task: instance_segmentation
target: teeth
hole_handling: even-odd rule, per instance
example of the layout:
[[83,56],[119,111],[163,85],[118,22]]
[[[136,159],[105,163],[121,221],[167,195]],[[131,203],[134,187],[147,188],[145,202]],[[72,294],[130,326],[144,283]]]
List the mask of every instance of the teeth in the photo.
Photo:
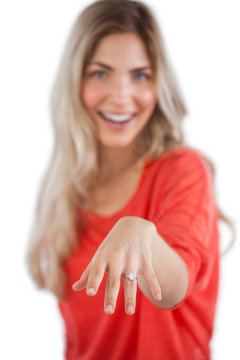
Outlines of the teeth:
[[117,114],[119,115],[115,114],[105,113],[101,113],[104,117],[105,118],[108,120],[116,122],[124,122],[131,119],[132,118],[132,114]]

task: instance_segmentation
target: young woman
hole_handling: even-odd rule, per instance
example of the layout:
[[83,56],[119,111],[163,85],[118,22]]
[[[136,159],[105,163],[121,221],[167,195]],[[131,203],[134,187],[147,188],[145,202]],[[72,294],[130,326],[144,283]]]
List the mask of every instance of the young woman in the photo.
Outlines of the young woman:
[[161,35],[153,15],[146,5],[136,1],[120,0],[100,0],[87,7],[76,21],[69,38],[52,93],[52,115],[55,133],[55,145],[51,160],[40,189],[37,210],[31,234],[31,243],[28,259],[31,273],[39,287],[47,288],[56,294],[66,328],[66,360],[86,359],[143,359],[190,360],[210,359],[209,345],[213,329],[218,289],[219,267],[219,247],[218,218],[226,219],[217,208],[214,192],[211,162],[184,143],[181,122],[186,113],[185,106],[166,55]]

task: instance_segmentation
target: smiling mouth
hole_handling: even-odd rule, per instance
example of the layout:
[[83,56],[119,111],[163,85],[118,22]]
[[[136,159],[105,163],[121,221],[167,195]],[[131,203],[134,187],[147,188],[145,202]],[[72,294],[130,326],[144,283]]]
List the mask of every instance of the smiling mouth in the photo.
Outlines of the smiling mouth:
[[117,124],[122,125],[120,124],[125,124],[131,121],[135,115],[136,114],[120,114],[104,113],[99,111],[98,113],[104,120],[109,122],[113,124]]

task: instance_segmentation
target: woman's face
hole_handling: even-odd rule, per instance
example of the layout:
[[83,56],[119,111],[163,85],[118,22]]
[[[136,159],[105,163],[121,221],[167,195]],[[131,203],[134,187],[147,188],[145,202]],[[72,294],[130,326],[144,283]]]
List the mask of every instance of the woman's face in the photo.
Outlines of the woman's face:
[[116,34],[106,36],[101,40],[87,65],[84,76],[81,95],[83,103],[86,108],[88,113],[96,125],[99,140],[102,145],[108,147],[124,147],[133,143],[138,135],[147,123],[155,107],[157,97],[153,69],[142,40],[136,34],[130,33]]

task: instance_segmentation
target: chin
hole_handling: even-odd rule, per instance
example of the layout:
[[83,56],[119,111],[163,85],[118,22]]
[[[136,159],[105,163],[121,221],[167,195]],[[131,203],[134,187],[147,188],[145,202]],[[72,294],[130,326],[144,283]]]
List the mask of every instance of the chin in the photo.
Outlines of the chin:
[[124,139],[119,139],[114,141],[114,139],[104,139],[100,140],[101,145],[107,148],[125,148],[130,146],[134,143],[135,139],[126,139],[122,138]]
[[117,148],[115,149],[119,148],[118,149],[130,147],[133,144],[131,143],[118,143],[114,142],[116,143],[108,143],[102,144],[104,147],[109,148]]

